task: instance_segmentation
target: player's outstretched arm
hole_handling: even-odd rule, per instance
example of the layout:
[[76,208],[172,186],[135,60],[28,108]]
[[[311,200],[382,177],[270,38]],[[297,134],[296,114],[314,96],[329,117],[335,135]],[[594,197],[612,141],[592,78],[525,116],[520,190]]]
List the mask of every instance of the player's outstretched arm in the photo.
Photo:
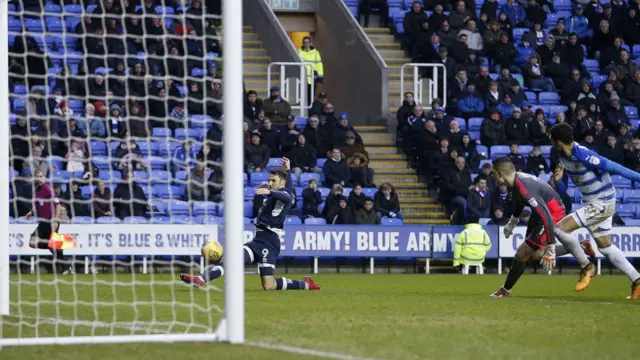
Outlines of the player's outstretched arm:
[[640,182],[640,174],[621,165],[607,159],[594,152],[589,150],[583,153],[578,157],[584,166],[593,169],[597,169],[613,174],[619,175],[624,177],[630,180]]

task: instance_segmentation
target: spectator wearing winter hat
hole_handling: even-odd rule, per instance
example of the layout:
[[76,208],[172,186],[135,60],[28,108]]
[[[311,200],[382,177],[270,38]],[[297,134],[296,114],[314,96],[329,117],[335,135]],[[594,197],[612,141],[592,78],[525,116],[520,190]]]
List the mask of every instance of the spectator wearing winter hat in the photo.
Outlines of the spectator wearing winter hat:
[[609,101],[609,108],[605,112],[606,122],[606,126],[611,132],[616,132],[621,124],[631,125],[630,121],[625,111],[620,102],[620,98],[616,92],[612,92]]
[[567,30],[570,33],[576,33],[578,39],[582,42],[589,41],[592,36],[592,30],[589,25],[589,20],[584,15],[584,5],[576,2],[573,6],[573,15],[566,18]]
[[346,136],[346,140],[344,144],[340,147],[341,151],[347,160],[348,161],[354,154],[359,153],[363,155],[368,159],[368,154],[365,149],[363,144],[356,142],[355,132],[348,131]]
[[501,118],[501,114],[497,111],[493,111],[488,118],[484,119],[481,125],[481,140],[482,144],[489,147],[496,145],[502,145],[506,143],[506,134],[504,121]]
[[280,86],[275,85],[270,88],[270,97],[264,101],[264,105],[265,115],[276,125],[285,125],[286,120],[291,113],[291,105],[285,100],[281,97]]
[[318,96],[318,98],[313,101],[311,109],[309,111],[309,116],[314,115],[318,115],[318,116],[322,115],[323,111],[324,111],[324,107],[328,101],[328,97],[327,93],[323,92],[321,92]]
[[506,119],[505,129],[507,138],[507,141],[516,143],[521,144],[529,144],[530,133],[528,115],[523,114],[520,108],[516,107],[513,111],[512,116]]
[[362,139],[356,130],[349,123],[348,114],[345,112],[340,113],[337,125],[332,129],[332,143],[334,147],[339,147],[346,142],[348,132],[352,132],[355,136],[355,141],[362,144]]
[[107,135],[110,137],[121,137],[123,133],[125,133],[127,129],[123,129],[124,126],[121,107],[117,104],[113,104],[110,108],[110,115],[107,121],[106,128]]
[[368,164],[368,158],[364,154],[360,153],[355,153],[347,160],[350,170],[350,176],[349,183],[353,185],[360,185],[364,187],[373,187],[373,172],[369,169]]
[[245,167],[247,172],[260,172],[266,169],[267,164],[271,155],[269,149],[265,144],[261,144],[261,133],[257,131],[253,131],[251,134],[251,143],[245,147]]
[[326,218],[328,224],[355,224],[355,214],[353,210],[347,206],[347,198],[343,196],[340,196],[337,205],[329,209],[327,215],[327,220]]

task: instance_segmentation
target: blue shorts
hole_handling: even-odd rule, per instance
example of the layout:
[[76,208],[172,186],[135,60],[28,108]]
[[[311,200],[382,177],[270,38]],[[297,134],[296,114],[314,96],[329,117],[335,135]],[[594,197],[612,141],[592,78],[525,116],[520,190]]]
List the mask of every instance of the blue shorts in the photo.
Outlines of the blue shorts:
[[273,276],[275,273],[275,268],[276,260],[280,252],[280,238],[277,234],[267,230],[256,229],[254,240],[248,243],[246,243],[244,247],[249,257],[249,263],[257,263],[259,268],[260,276]]

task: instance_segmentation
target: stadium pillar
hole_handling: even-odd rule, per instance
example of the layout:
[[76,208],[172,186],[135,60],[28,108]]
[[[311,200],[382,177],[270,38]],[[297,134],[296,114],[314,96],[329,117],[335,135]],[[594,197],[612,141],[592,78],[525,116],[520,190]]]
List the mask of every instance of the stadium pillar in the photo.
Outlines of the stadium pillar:
[[225,254],[224,259],[226,273],[225,280],[225,318],[227,323],[225,340],[231,343],[244,343],[244,259],[243,249],[244,229],[244,212],[243,163],[242,158],[244,153],[243,146],[243,36],[242,1],[234,0],[224,0],[223,7],[223,24],[224,28],[223,51],[224,76],[225,84],[223,149],[225,202],[224,223]]
[[[5,232],[4,236],[0,236],[0,315],[9,315],[10,310],[9,301],[10,297],[9,293],[10,289],[9,274],[9,243],[10,239],[9,235],[10,231],[9,226],[9,208],[10,204],[9,193],[9,169],[0,171],[0,192],[0,204],[8,204],[0,206],[0,223]],[[9,118],[8,69],[8,1],[0,1],[0,54],[5,54],[0,57],[0,72],[5,75],[0,75],[0,118],[5,124],[5,130],[0,132],[0,144],[6,144],[0,147],[0,156],[5,164],[9,164]]]

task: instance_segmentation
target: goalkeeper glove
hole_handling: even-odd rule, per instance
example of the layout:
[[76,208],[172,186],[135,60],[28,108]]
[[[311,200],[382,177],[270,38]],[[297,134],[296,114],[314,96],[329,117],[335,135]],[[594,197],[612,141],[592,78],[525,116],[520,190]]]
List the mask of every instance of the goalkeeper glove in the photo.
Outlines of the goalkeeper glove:
[[546,248],[546,250],[540,262],[540,263],[545,271],[548,272],[552,271],[556,264],[556,252],[555,245],[551,244]]
[[506,238],[509,238],[512,234],[514,229],[517,224],[518,220],[518,218],[512,216],[508,223],[504,228],[503,231]]

